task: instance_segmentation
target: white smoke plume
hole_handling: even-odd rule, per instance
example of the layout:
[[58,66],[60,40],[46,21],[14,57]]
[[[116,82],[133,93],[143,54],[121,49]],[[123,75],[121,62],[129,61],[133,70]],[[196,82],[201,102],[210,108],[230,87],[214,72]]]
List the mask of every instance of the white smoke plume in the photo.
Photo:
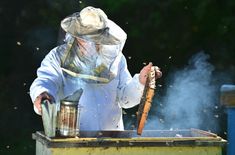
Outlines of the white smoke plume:
[[217,122],[218,118],[216,118],[213,112],[215,105],[215,99],[219,96],[216,93],[216,87],[212,83],[213,78],[212,74],[214,67],[208,62],[209,56],[203,52],[200,52],[192,57],[189,61],[188,65],[184,68],[173,73],[170,77],[168,82],[169,86],[166,90],[166,93],[160,102],[160,104],[154,104],[152,108],[161,108],[157,111],[158,114],[155,112],[154,116],[150,116],[146,124],[145,129],[183,129],[196,128],[217,131]]

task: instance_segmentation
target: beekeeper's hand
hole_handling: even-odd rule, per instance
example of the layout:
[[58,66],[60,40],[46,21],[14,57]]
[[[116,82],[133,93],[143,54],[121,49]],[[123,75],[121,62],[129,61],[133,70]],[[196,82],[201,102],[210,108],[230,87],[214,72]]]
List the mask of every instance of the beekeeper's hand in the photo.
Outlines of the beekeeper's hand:
[[[145,85],[145,84],[147,80],[148,73],[150,72],[151,68],[153,65],[150,61],[150,63],[144,67],[142,67],[144,68],[140,71],[139,80],[141,84]],[[161,77],[162,76],[162,72],[159,70],[161,69],[156,66],[154,66],[155,68],[155,77],[156,79]]]
[[47,100],[51,101],[49,102],[54,102],[54,98],[49,94],[46,92],[41,93],[37,98],[36,98],[34,102],[34,106],[37,108],[39,113],[41,114],[42,109],[41,111],[41,105],[42,101]]

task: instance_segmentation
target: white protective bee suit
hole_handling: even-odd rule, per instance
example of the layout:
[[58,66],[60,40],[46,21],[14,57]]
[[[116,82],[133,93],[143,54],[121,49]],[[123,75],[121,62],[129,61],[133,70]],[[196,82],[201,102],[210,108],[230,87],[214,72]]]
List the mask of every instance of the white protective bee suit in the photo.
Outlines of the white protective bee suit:
[[[122,31],[117,35],[123,35],[119,38],[125,38],[121,40],[121,44],[116,45],[117,47],[113,46],[110,50],[117,54],[116,55],[109,67],[112,72],[114,76],[108,83],[96,83],[88,82],[78,78],[73,77],[67,74],[62,70],[61,65],[62,58],[66,51],[67,45],[66,43],[51,50],[46,56],[42,62],[41,65],[37,71],[37,77],[32,84],[30,88],[30,95],[33,102],[34,102],[37,96],[44,92],[48,92],[49,94],[53,96],[57,104],[63,99],[68,96],[72,94],[77,90],[81,88],[83,89],[82,95],[79,101],[79,106],[82,107],[80,113],[80,130],[124,130],[122,115],[122,108],[130,108],[140,103],[140,100],[142,96],[144,87],[139,81],[139,74],[136,74],[133,78],[130,74],[127,67],[127,63],[122,51],[126,38],[126,33],[119,27],[117,28]],[[109,26],[110,29],[117,27],[115,23],[111,22]],[[38,113],[37,109],[34,107],[35,112]],[[66,42],[69,42],[67,38]]]

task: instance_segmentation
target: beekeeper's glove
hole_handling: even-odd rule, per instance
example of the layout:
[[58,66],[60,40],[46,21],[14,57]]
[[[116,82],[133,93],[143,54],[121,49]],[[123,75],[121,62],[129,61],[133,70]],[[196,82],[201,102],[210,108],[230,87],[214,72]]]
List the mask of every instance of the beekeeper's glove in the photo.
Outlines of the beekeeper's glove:
[[[154,65],[150,62],[149,64],[144,67],[143,68],[140,72],[139,79],[140,83],[144,85],[145,85],[147,80],[147,76],[150,71],[152,66]],[[155,67],[155,77],[156,79],[161,77],[162,76],[162,72],[159,70],[161,69],[156,66]]]
[[41,93],[37,98],[36,98],[34,102],[34,106],[37,108],[39,113],[41,114],[41,110],[42,112],[41,107],[41,103],[45,100],[47,100],[51,102],[51,103],[55,101],[53,97],[48,93],[46,92]]

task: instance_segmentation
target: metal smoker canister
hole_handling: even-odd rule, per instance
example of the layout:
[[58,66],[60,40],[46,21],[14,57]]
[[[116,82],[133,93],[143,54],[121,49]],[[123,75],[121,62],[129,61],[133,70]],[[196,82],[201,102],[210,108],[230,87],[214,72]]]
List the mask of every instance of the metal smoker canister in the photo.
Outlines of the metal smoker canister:
[[74,137],[78,135],[79,133],[79,117],[80,111],[78,106],[78,102],[76,101],[66,101],[62,100],[60,106],[60,110],[58,120],[58,132],[60,136],[70,137]]

